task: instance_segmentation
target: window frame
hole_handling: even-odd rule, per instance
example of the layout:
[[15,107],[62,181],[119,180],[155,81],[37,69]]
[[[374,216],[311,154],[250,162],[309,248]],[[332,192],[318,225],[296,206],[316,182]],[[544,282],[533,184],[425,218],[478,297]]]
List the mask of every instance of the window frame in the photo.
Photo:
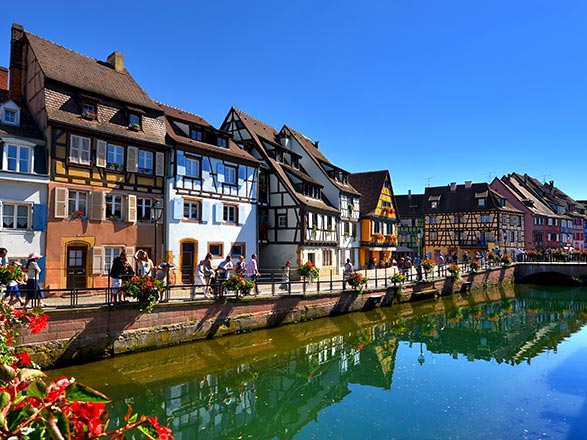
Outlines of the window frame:
[[[224,204],[223,207],[223,222],[224,224],[235,225],[238,223],[238,206],[236,205],[228,204]],[[231,211],[233,214],[232,219],[230,215]],[[229,215],[226,214],[228,213]]]
[[121,251],[126,248],[123,246],[104,246],[103,248],[104,262],[103,273],[108,273],[110,269],[115,258],[119,256]]
[[277,216],[276,223],[278,228],[287,228],[287,214],[277,214]]
[[[237,258],[242,255],[242,256],[246,256],[246,243],[244,242],[235,242],[231,244],[230,254],[231,258]],[[240,253],[235,253],[235,247],[239,247],[240,245],[242,252]]]
[[[4,202],[0,205],[1,215],[1,221],[2,221],[0,229],[2,230],[19,231],[28,231],[32,230],[32,204],[28,203],[10,202]],[[5,226],[5,222],[4,220],[6,215],[5,210],[7,207],[11,207],[13,210],[12,217],[13,225],[17,225],[16,227]],[[19,208],[25,208],[27,212],[26,213],[26,227],[18,227],[18,222],[19,217],[23,217],[19,213]]]
[[128,123],[129,127],[134,128],[135,124],[139,126],[136,128],[142,128],[142,119],[141,115],[137,113],[131,112],[128,116]]
[[153,199],[148,197],[137,197],[136,202],[136,217],[138,222],[152,222],[152,213]]
[[[107,143],[106,156],[106,168],[113,171],[117,171],[121,172],[124,171],[124,161],[125,151],[124,147],[116,144]],[[116,156],[120,155],[120,162],[110,160],[111,156],[111,151],[114,156],[113,159],[117,160],[119,158]]]
[[[5,124],[12,125],[19,125],[19,111],[15,109],[9,108],[3,108],[2,122]],[[9,114],[14,115],[14,120],[9,120],[8,117]]]
[[[154,171],[154,153],[151,151],[139,149],[137,156],[137,171],[139,174],[152,175]],[[141,165],[149,165],[148,164],[150,161],[150,168]],[[142,162],[147,162],[144,164]]]
[[237,167],[235,166],[229,165],[225,165],[224,168],[224,184],[234,186],[236,186],[238,181],[237,174]]
[[[68,190],[67,194],[68,200],[68,215],[72,216],[71,215],[77,211],[83,211],[82,217],[86,217],[88,213],[87,207],[88,209],[89,194],[87,191],[73,190]],[[81,201],[81,195],[85,196],[85,200],[83,202],[84,206],[82,210],[81,204],[82,200]]]
[[[201,201],[197,200],[184,200],[183,205],[183,215],[182,219],[184,220],[193,221],[201,221],[201,217],[202,213],[201,214],[202,205]],[[194,206],[197,208],[197,218],[193,218],[190,214],[190,216],[186,216],[186,208],[189,208],[191,214],[191,208],[195,207]]]
[[[208,242],[208,251],[213,257],[222,258],[223,258],[224,252],[224,243],[222,242]],[[216,249],[214,249],[214,247],[218,247],[218,251],[216,254]]]
[[[193,179],[201,179],[201,159],[193,157],[185,157],[185,177]],[[195,175],[190,172],[197,168],[197,175]]]
[[[75,134],[70,134],[69,140],[68,163],[85,166],[90,166],[91,164],[92,138]],[[74,147],[74,139],[79,140],[79,144]],[[87,155],[87,160],[83,158],[85,152]],[[88,141],[86,146],[83,141]]]
[[203,130],[197,128],[193,128],[193,126],[190,130],[190,139],[195,140],[193,141],[203,142],[204,137],[204,133]]
[[[10,142],[4,145],[3,153],[2,170],[5,171],[11,172],[28,174],[32,174],[34,169],[34,149],[33,147]],[[10,159],[9,156],[9,152],[10,148],[16,148],[16,156],[13,160],[15,161],[15,169],[9,169],[9,163]],[[21,170],[21,153],[23,150],[28,152],[28,158],[26,162],[28,170],[24,171]]]
[[[116,194],[106,194],[104,201],[105,209],[105,215],[107,220],[117,221],[121,221],[123,218],[123,196]],[[117,211],[117,206],[118,208],[118,214]]]

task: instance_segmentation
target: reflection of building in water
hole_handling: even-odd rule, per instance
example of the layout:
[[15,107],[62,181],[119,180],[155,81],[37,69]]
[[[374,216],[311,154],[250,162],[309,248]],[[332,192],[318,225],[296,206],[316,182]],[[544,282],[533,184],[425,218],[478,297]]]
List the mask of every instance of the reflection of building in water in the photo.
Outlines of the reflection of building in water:
[[[531,294],[500,301],[482,303],[457,309],[450,309],[419,316],[415,313],[401,319],[390,310],[391,319],[380,312],[374,322],[356,321],[356,317],[349,318],[347,327],[335,326],[314,339],[305,339],[306,343],[289,351],[265,352],[255,360],[240,361],[238,365],[225,367],[218,363],[216,370],[204,375],[194,373],[193,379],[173,384],[178,379],[170,378],[172,385],[157,384],[159,388],[144,399],[150,399],[149,408],[160,408],[165,413],[158,416],[163,420],[169,419],[176,439],[257,438],[289,439],[318,417],[324,409],[342,400],[350,393],[349,383],[391,389],[399,341],[422,342],[430,351],[455,357],[464,356],[471,360],[492,360],[514,364],[527,361],[542,351],[549,349],[555,350],[560,341],[580,328],[587,319],[587,303],[572,299],[535,297]],[[216,359],[230,359],[230,353],[220,351],[214,354]],[[257,341],[265,346],[267,341]]]

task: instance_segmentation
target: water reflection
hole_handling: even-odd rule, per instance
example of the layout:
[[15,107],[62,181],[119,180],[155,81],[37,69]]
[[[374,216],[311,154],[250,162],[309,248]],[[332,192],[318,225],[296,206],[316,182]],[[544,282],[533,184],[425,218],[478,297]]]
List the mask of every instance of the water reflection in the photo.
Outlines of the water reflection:
[[[512,365],[528,364],[543,351],[556,351],[560,342],[581,328],[587,319],[587,290],[536,289],[525,286],[516,291],[500,289],[464,296],[457,295],[423,303],[405,304],[383,309],[230,337],[114,359],[86,366],[53,371],[54,375],[65,374],[101,388],[115,399],[113,418],[122,418],[129,402],[139,411],[157,415],[171,426],[177,439],[259,438],[293,439],[306,426],[317,420],[320,413],[344,400],[355,386],[391,391],[396,369],[423,368],[440,368],[427,360],[436,355],[448,355],[452,358]],[[399,346],[412,347],[413,360],[398,360]],[[367,422],[358,432],[371,429]],[[396,431],[398,438],[407,437]],[[358,428],[348,426],[348,432]]]

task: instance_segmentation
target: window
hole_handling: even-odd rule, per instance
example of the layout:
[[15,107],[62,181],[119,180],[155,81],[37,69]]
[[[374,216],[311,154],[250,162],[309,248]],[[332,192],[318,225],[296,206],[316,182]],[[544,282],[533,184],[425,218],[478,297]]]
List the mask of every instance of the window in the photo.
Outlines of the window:
[[106,218],[113,220],[122,219],[122,197],[117,195],[106,195]]
[[96,110],[96,106],[92,103],[87,102],[83,102],[82,107],[82,116],[85,118],[89,119],[93,119],[95,118],[97,113]]
[[68,193],[68,208],[69,216],[77,212],[81,212],[82,214],[77,216],[87,216],[87,204],[88,194],[85,192],[70,190]]
[[489,223],[490,220],[489,215],[485,214],[482,214],[480,219],[481,221],[481,223]]
[[130,114],[129,115],[129,127],[137,129],[140,129],[141,125],[141,119],[139,115],[137,114],[132,113]]
[[430,216],[429,219],[429,224],[434,224],[436,223],[435,218],[434,216]]
[[208,252],[212,254],[212,256],[217,257],[223,257],[223,243],[209,243],[208,246]]
[[125,249],[122,247],[105,247],[104,250],[104,267],[103,269],[106,274],[110,269],[115,258],[117,258],[122,250]]
[[7,124],[13,125],[17,125],[18,123],[18,111],[13,109],[9,109],[5,108],[4,113],[3,122]]
[[147,222],[151,221],[151,209],[153,201],[149,198],[137,198],[137,221]]
[[13,204],[5,203],[2,206],[2,227],[6,229],[29,229],[31,208],[30,205]]
[[184,213],[183,215],[184,219],[191,220],[200,220],[200,202],[196,201],[187,201],[185,202],[184,203]]
[[6,145],[4,149],[4,170],[25,173],[30,173],[32,169],[32,149],[29,147],[13,145]]
[[225,138],[219,137],[217,139],[217,145],[221,147],[227,147],[227,140]]
[[224,180],[226,184],[232,185],[236,185],[237,181],[237,168],[232,166],[225,166],[224,171]]
[[191,139],[198,141],[202,141],[203,139],[203,133],[201,130],[197,129],[192,129],[190,135]]
[[277,217],[277,224],[278,228],[286,228],[287,226],[287,215],[283,214],[279,214]]
[[476,201],[478,201],[478,206],[485,206],[486,202],[486,199],[484,198],[480,198]]
[[138,172],[144,174],[153,174],[153,153],[149,151],[139,150],[138,153]]
[[91,138],[83,137],[75,135],[71,135],[70,141],[69,162],[74,163],[86,165],[90,165],[90,160]]
[[429,236],[430,241],[436,241],[438,238],[437,231],[430,231]]
[[322,260],[323,266],[332,266],[332,257],[333,253],[332,250],[323,250],[323,254],[322,256],[323,262]]
[[432,201],[431,204],[431,208],[434,209],[438,208],[438,202],[436,201]]
[[244,256],[246,255],[245,248],[246,250],[245,243],[234,243],[232,246],[230,254],[233,257],[238,257],[242,255]]
[[186,161],[186,174],[185,174],[187,177],[198,178],[200,177],[200,160],[196,159],[186,158],[185,163]]
[[123,170],[124,160],[124,147],[115,145],[108,144],[107,149],[107,168],[115,170]]
[[223,208],[223,221],[227,223],[235,224],[237,221],[237,211],[236,206],[232,205],[224,205]]

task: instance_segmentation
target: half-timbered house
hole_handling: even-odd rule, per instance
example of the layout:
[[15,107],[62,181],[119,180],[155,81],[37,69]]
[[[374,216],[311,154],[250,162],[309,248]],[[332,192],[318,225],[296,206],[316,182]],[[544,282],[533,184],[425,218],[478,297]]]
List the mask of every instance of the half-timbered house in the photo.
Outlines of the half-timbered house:
[[[0,246],[8,249],[10,260],[23,262],[32,251],[43,255],[45,251],[47,208],[47,191],[49,180],[47,172],[47,152],[43,135],[34,122],[28,109],[21,96],[10,96],[8,90],[8,70],[1,66],[0,71],[0,217],[2,221],[0,228]],[[39,264],[44,268],[45,258],[39,260]],[[42,271],[40,281],[45,279]]]
[[523,248],[528,249],[534,249],[557,248],[561,245],[560,238],[560,229],[561,221],[564,216],[554,212],[545,200],[532,188],[534,179],[526,174],[522,175],[515,173],[511,173],[500,178],[495,178],[491,184],[492,189],[498,192],[501,196],[506,198],[511,205],[524,213],[524,218],[525,240]]
[[221,129],[230,133],[241,148],[248,152],[260,162],[257,203],[259,235],[259,263],[262,268],[278,268],[288,260],[299,263],[311,261],[325,273],[337,268],[335,257],[338,246],[338,211],[323,193],[324,185],[308,174],[301,163],[302,156],[291,149],[284,136],[280,137],[274,128],[232,107],[222,125]]
[[391,264],[393,252],[397,251],[397,227],[399,220],[391,178],[388,170],[358,173],[354,173],[349,176],[349,182],[361,194],[360,217],[360,231],[361,245],[359,255],[359,266],[386,266]]
[[156,229],[151,217],[151,209],[158,200],[162,204],[166,165],[165,122],[163,112],[147,95],[125,68],[123,55],[115,51],[104,61],[89,58],[25,31],[22,26],[14,25],[12,29],[10,73],[11,89],[19,90],[26,100],[34,119],[44,132],[49,150],[49,189],[46,257],[47,261],[46,282],[49,287],[99,287],[106,286],[108,269],[112,260],[125,246],[130,259],[138,247],[161,255],[162,234],[154,241]]
[[476,252],[498,249],[502,252],[513,253],[514,249],[524,245],[523,212],[517,209],[486,183],[473,183],[468,181],[463,185],[451,184],[446,186],[425,188],[423,207],[425,223],[424,237],[425,251],[430,257],[440,253],[451,256],[456,253],[459,257],[467,251],[471,256]]
[[257,229],[256,186],[259,162],[230,139],[230,135],[213,127],[200,116],[161,104],[166,116],[168,137],[173,147],[172,177],[167,183],[169,215],[167,249],[169,253],[168,259],[176,259],[180,272],[179,279],[183,284],[192,283],[196,266],[206,253],[211,253],[218,263],[228,255],[234,259],[257,252]]
[[349,172],[331,163],[319,148],[318,141],[313,141],[299,132],[286,125],[282,129],[279,134],[285,144],[293,151],[301,155],[300,164],[309,174],[323,185],[323,192],[326,198],[338,209],[340,220],[337,231],[339,252],[337,256],[337,266],[341,269],[348,258],[354,262],[358,261],[358,254],[360,246],[360,238],[358,232],[360,208],[360,194],[349,182]]

